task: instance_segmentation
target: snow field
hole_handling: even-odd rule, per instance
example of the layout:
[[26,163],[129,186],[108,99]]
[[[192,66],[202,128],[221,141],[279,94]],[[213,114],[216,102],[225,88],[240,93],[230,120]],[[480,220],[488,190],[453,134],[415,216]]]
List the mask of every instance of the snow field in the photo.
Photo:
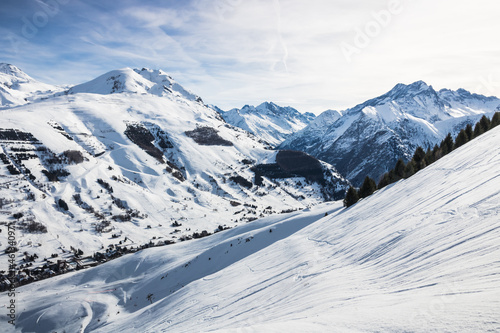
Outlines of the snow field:
[[47,332],[56,328],[103,332],[181,332],[204,331],[236,332],[325,331],[357,332],[376,331],[399,332],[471,332],[500,330],[500,242],[499,204],[500,200],[500,127],[465,145],[408,179],[392,185],[346,209],[339,203],[324,204],[306,211],[266,218],[201,240],[148,250],[121,258],[96,268],[55,278],[20,288],[20,302],[24,305],[18,327],[27,331]]

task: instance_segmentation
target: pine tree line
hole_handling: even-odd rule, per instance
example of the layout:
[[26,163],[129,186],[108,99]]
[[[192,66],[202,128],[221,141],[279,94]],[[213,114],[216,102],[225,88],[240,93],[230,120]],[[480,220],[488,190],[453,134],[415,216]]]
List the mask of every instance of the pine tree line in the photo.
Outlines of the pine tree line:
[[426,152],[421,146],[417,147],[411,160],[406,164],[402,158],[398,160],[394,168],[382,176],[377,185],[374,180],[367,176],[359,190],[351,186],[347,191],[344,200],[344,207],[350,207],[361,199],[370,195],[378,189],[381,189],[388,185],[410,177],[427,166],[431,164],[463,145],[493,128],[500,125],[500,112],[496,112],[491,120],[485,115],[476,124],[474,128],[469,123],[465,128],[460,131],[454,141],[450,132],[446,137],[442,140],[440,144],[436,144],[433,149],[428,148]]

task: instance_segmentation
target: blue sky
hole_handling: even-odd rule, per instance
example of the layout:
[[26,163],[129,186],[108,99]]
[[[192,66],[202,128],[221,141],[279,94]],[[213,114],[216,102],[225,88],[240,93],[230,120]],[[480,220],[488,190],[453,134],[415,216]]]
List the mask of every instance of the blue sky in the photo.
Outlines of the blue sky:
[[168,72],[180,83],[200,96],[207,102],[225,109],[269,101],[292,106],[303,112],[320,112],[327,109],[344,109],[386,92],[399,82],[406,83],[423,80],[437,88],[463,88],[482,94],[500,96],[500,19],[500,4],[497,0],[457,1],[433,0],[189,0],[141,0],[1,0],[0,5],[0,62],[12,63],[40,81],[55,84],[79,84],[111,70],[125,67],[140,68],[160,68]]

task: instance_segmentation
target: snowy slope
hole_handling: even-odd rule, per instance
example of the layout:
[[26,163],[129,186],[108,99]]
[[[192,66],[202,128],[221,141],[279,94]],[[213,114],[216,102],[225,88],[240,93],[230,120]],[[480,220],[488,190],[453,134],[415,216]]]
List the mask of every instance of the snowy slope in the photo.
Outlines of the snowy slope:
[[315,118],[314,114],[308,113],[302,114],[292,107],[281,107],[271,102],[265,102],[256,107],[247,105],[240,109],[233,109],[226,112],[222,111],[221,113],[225,121],[234,126],[241,128],[270,143],[271,145],[276,146],[285,140],[289,136],[305,127]]
[[0,109],[25,104],[32,101],[55,93],[62,90],[64,88],[54,86],[36,81],[14,65],[4,63],[0,63]]
[[[500,311],[500,209],[500,128],[496,128],[453,152],[410,178],[385,188],[348,209],[342,208],[340,203],[325,204],[306,211],[268,218],[194,242],[153,249],[125,257],[99,267],[19,288],[18,301],[20,305],[18,329],[27,332],[76,331],[117,332],[215,332],[457,332],[500,331]],[[7,328],[4,319],[0,324]]]
[[[96,79],[70,89],[68,93],[63,93],[26,105],[0,111],[0,212],[3,222],[15,222],[20,243],[19,250],[37,256],[36,265],[45,264],[44,259],[56,253],[59,259],[70,259],[73,254],[71,248],[81,249],[86,256],[120,243],[134,248],[151,242],[155,244],[189,238],[195,233],[212,233],[218,229],[244,224],[261,217],[286,211],[306,208],[323,202],[327,199],[342,197],[348,184],[329,164],[321,163],[327,183],[322,184],[297,176],[281,179],[264,178],[261,184],[255,184],[254,165],[275,163],[277,153],[248,133],[225,123],[218,113],[204,105],[199,98],[183,88],[161,71],[124,69],[108,73]],[[7,245],[7,234],[0,234],[1,258]],[[57,175],[58,181],[50,181],[46,172]],[[0,270],[7,268],[7,261],[0,259]],[[60,199],[68,205],[67,211],[59,205]],[[81,159],[77,162],[70,161],[66,155]],[[24,216],[18,219],[13,216],[20,213]],[[21,254],[16,260],[23,264]]]
[[438,143],[449,133],[455,135],[468,124],[475,124],[483,114],[491,115],[500,108],[500,99],[473,94],[461,89],[454,91],[444,89],[438,92],[421,80],[410,85],[398,84],[392,90],[385,94],[342,112],[342,117],[329,112],[321,115],[307,127],[289,137],[279,148],[304,151],[335,166],[347,178],[359,187],[367,175],[378,181],[382,174],[393,167],[399,158],[410,160],[417,146],[421,146],[425,149]]

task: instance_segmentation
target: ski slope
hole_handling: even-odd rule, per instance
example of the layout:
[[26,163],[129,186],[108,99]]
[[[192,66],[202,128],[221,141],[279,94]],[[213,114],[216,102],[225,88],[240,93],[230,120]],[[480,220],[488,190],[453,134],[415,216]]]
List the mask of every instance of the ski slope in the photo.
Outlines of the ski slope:
[[[269,217],[200,240],[147,250],[121,258],[95,268],[42,281],[18,289],[18,330],[26,332],[295,332],[500,332],[500,128],[496,128],[453,152],[414,176],[386,188],[346,210],[339,202],[320,205],[302,212]],[[0,331],[10,329],[2,318]]]

